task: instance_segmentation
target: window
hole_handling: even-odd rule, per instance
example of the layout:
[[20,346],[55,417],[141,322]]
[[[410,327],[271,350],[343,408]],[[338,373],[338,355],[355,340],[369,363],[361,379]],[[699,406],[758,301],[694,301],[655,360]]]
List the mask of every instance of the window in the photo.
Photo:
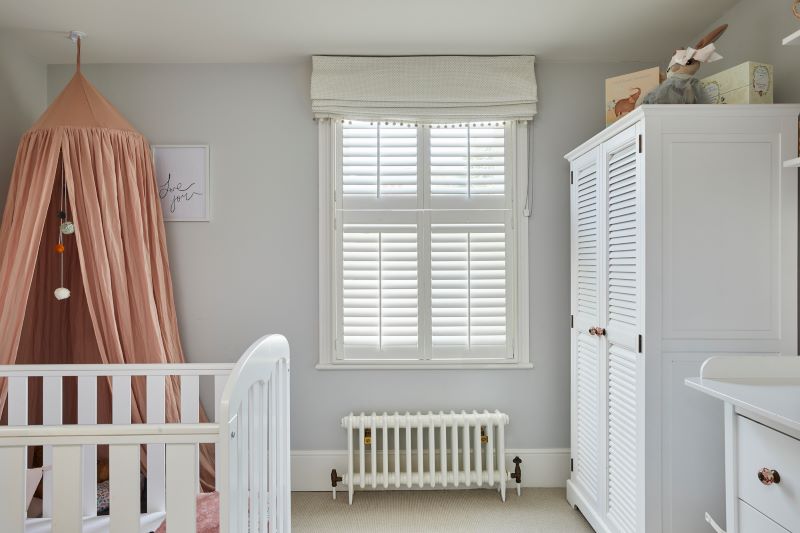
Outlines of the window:
[[512,121],[419,125],[391,121],[321,120],[320,125],[320,367],[491,367],[528,366],[528,313],[527,220],[522,213],[527,196],[527,122]]

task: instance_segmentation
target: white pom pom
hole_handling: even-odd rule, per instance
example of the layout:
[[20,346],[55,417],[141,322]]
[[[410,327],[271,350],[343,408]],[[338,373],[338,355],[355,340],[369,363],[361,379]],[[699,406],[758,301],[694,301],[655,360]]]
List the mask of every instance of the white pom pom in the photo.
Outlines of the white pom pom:
[[60,301],[69,298],[71,294],[70,290],[66,288],[60,287],[55,290],[54,293],[55,298]]
[[66,221],[60,225],[60,229],[61,233],[65,235],[69,235],[74,234],[75,229],[73,223],[69,221]]

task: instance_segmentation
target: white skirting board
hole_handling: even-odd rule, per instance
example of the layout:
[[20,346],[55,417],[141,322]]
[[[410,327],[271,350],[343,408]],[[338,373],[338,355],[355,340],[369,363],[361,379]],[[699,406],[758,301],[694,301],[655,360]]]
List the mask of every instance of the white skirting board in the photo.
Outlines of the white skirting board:
[[[513,472],[514,466],[512,460],[516,455],[522,459],[522,487],[564,487],[570,474],[570,452],[568,448],[556,448],[554,449],[506,449],[506,461],[508,470]],[[341,474],[347,471],[347,450],[294,450],[292,454],[292,463],[291,467],[293,491],[331,491],[330,472],[333,467]]]

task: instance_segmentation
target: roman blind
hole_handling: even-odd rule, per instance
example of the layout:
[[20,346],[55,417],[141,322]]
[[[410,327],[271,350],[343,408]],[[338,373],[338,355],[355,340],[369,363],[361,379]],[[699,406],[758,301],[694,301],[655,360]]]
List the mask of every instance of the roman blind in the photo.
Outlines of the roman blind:
[[316,118],[358,119],[371,120],[397,119],[431,123],[490,120],[531,120],[536,113],[537,93],[534,69],[534,56],[434,56],[386,57],[314,56],[311,83],[312,110]]

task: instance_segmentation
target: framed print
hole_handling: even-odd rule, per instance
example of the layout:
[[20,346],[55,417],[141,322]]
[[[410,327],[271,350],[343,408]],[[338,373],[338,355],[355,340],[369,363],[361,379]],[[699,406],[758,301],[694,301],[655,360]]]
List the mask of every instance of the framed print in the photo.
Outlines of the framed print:
[[205,145],[152,145],[152,150],[159,197],[165,222],[178,221],[210,221],[209,147]]

